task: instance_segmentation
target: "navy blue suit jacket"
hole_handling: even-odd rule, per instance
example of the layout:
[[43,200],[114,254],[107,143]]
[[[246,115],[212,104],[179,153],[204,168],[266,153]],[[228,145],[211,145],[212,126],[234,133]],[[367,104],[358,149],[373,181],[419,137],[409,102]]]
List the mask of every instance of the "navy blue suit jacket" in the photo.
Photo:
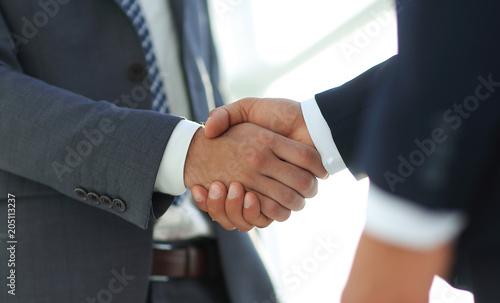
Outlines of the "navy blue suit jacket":
[[457,1],[431,0],[415,1],[397,1],[398,32],[399,50],[397,55],[342,86],[317,95],[316,98],[342,156],[351,172],[358,178],[368,174],[372,183],[387,191],[433,209],[461,210],[469,216],[469,224],[458,244],[457,274],[452,281],[459,286],[471,287],[476,293],[476,302],[492,302],[498,298],[496,291],[500,274],[500,193],[499,188],[500,170],[500,42],[497,37],[500,32],[500,4],[495,1]]

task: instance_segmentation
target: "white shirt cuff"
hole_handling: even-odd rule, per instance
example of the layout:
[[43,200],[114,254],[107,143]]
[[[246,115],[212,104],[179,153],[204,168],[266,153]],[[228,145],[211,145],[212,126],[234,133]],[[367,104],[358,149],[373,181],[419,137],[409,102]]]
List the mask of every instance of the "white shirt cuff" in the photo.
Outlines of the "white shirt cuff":
[[155,190],[166,194],[175,195],[182,195],[186,190],[184,182],[184,167],[187,154],[191,141],[195,133],[201,126],[200,124],[186,120],[181,120],[177,125],[173,131],[168,142],[159,167],[155,184]]
[[321,157],[323,165],[329,174],[332,175],[346,168],[346,166],[335,144],[329,127],[320,110],[314,97],[310,99],[300,103],[304,119],[308,130],[313,142]]
[[366,233],[382,241],[390,244],[415,250],[429,250],[449,242],[456,238],[466,225],[466,217],[462,211],[443,211],[431,210],[410,201],[387,192],[372,184],[369,188],[367,207],[367,215],[365,229]]

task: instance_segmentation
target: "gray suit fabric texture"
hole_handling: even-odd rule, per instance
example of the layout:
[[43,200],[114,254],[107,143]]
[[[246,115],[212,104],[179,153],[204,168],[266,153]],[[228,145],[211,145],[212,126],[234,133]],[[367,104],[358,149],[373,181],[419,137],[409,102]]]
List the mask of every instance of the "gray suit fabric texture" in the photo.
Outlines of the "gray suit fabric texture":
[[[0,195],[0,285],[0,302],[147,302],[152,252],[152,223],[169,208],[174,197],[153,192],[157,170],[170,135],[181,118],[152,111],[147,79],[126,69],[133,63],[146,64],[139,37],[131,22],[115,1],[42,0],[22,1],[0,1]],[[208,113],[201,77],[194,63],[196,58],[201,58],[210,73],[217,105],[222,105],[222,100],[217,89],[218,81],[216,53],[213,45],[205,1],[187,1],[171,0],[181,49],[185,76],[196,120],[203,121]],[[229,232],[217,227],[216,232],[221,254],[224,277],[231,302],[275,302],[272,286],[261,262],[247,235],[239,232]],[[123,202],[124,208],[108,207],[78,198],[74,193],[77,188]],[[9,244],[7,217],[13,201],[15,205],[15,244]],[[12,279],[15,283],[15,296],[7,292]],[[13,255],[15,266],[8,267]],[[12,245],[16,248],[14,253],[7,249]],[[192,302],[181,299],[173,302]],[[8,200],[9,193],[16,198]]]

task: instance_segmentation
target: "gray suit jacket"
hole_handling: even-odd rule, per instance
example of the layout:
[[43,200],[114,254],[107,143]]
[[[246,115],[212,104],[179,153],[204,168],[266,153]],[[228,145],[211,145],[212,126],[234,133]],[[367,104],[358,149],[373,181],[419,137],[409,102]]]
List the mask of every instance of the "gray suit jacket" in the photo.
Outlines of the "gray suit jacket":
[[[7,194],[15,195],[15,255],[10,254],[6,219],[1,219],[0,284],[9,285],[10,270],[15,269],[16,296],[9,295],[3,286],[0,295],[0,302],[81,302],[91,298],[112,294],[114,302],[145,302],[151,261],[152,223],[167,210],[173,200],[171,196],[153,193],[155,178],[162,155],[171,133],[181,118],[151,111],[151,98],[148,90],[146,64],[138,35],[131,22],[118,4],[111,0],[73,1],[68,0],[28,1],[1,0],[0,8],[0,213],[7,214]],[[223,104],[218,91],[217,63],[204,1],[189,1],[173,0],[172,5],[183,55],[183,62],[194,114],[198,120],[204,120],[208,112],[203,87],[194,59],[200,57],[211,74],[216,104]],[[272,289],[264,269],[246,235],[217,228],[224,269],[231,297],[234,302],[260,302],[272,296]],[[80,189],[92,194],[82,199]],[[15,267],[8,267],[12,255]]]

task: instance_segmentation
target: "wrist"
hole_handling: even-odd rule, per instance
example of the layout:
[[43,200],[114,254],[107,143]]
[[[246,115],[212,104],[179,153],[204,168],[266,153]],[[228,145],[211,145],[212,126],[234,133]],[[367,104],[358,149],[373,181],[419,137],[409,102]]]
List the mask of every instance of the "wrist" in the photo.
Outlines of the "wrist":
[[184,184],[186,188],[190,188],[200,183],[198,175],[201,171],[197,168],[201,156],[203,156],[203,141],[206,140],[203,129],[199,128],[194,134],[192,139],[186,156],[184,168]]

